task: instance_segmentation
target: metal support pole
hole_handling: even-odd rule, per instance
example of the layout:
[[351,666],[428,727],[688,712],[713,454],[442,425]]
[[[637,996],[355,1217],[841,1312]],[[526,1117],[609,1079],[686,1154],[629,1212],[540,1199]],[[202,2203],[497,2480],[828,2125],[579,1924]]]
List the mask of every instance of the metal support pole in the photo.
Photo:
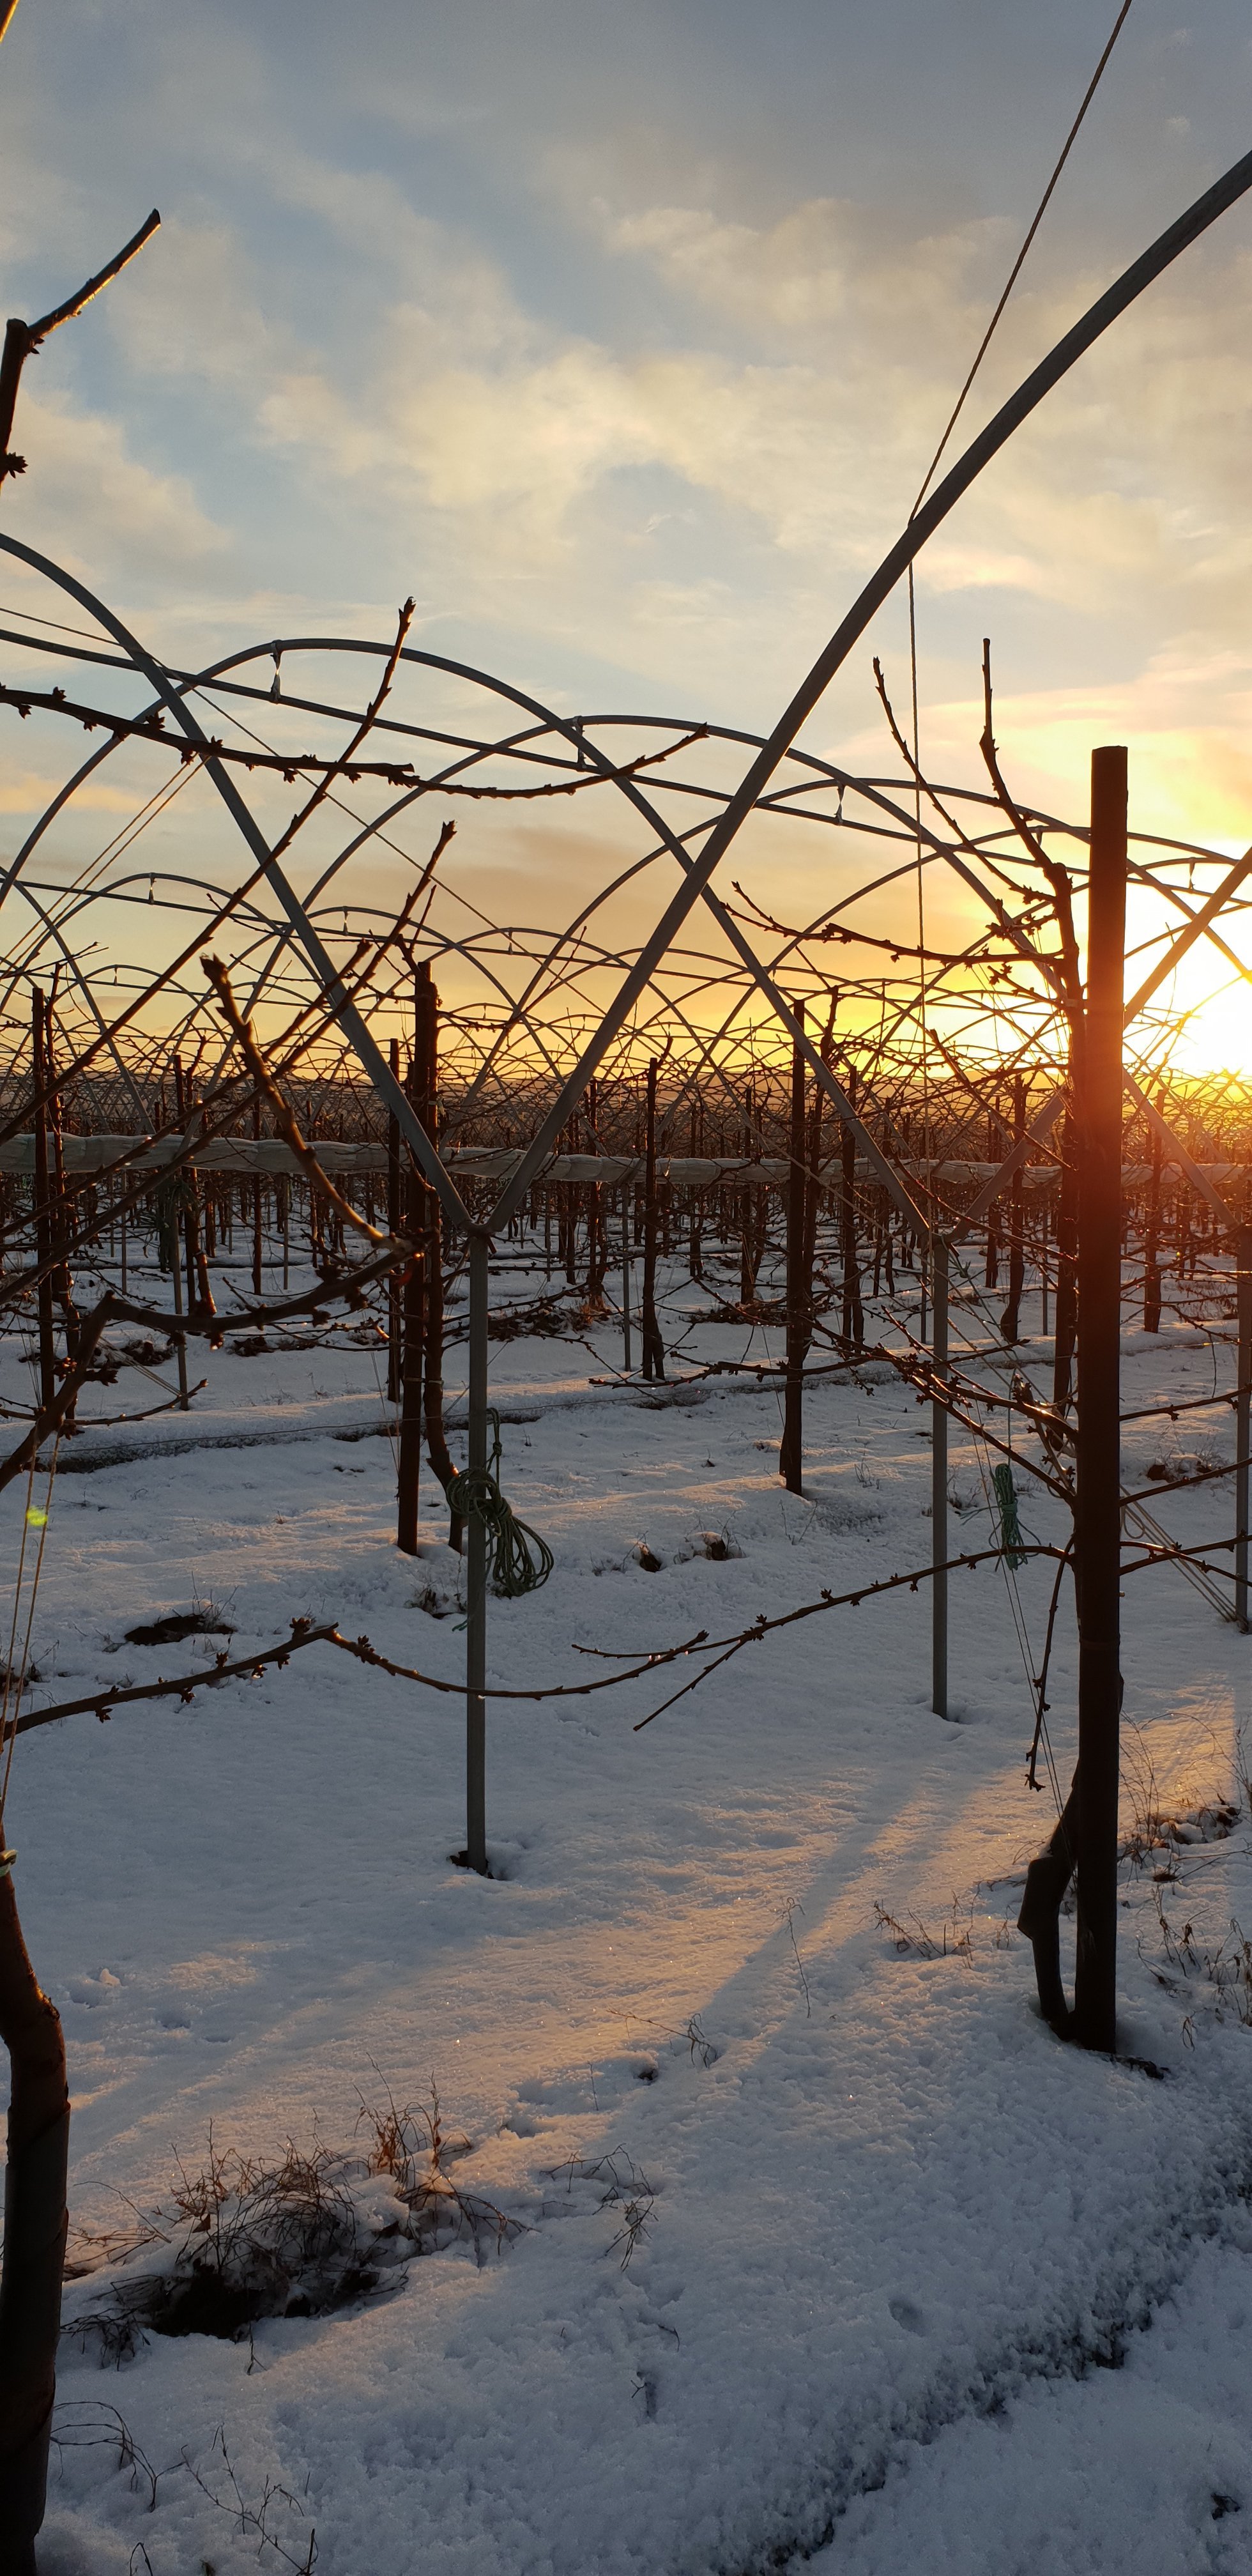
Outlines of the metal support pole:
[[[485,1690],[487,1588],[487,1535],[485,1521],[475,1512],[469,1517],[467,1538],[466,1707],[467,1727],[466,1750],[467,1818],[465,1859],[469,1868],[487,1875],[485,1804]],[[487,1468],[488,1329],[490,1237],[475,1232],[469,1239],[469,1323],[468,1466],[470,1470]]]
[[1088,920],[1087,1000],[1079,1069],[1078,1316],[1078,1423],[1074,1535],[1079,1624],[1079,1793],[1077,1831],[1078,1924],[1075,1987],[1075,2035],[1085,2047],[1111,2053],[1115,2049],[1120,1681],[1120,1388],[1122,1044],[1127,834],[1127,751],[1112,745],[1093,751]]
[[[947,1431],[948,1417],[944,1404],[936,1398],[932,1402],[932,1604],[932,1709],[945,1720],[948,1715],[948,1576],[942,1569],[947,1561],[948,1477]],[[948,1361],[949,1279],[949,1238],[936,1227],[931,1236],[932,1356],[935,1376],[946,1381]]]
[[1236,1620],[1240,1633],[1248,1634],[1248,1550],[1250,1423],[1252,1419],[1252,1227],[1240,1226],[1235,1239],[1237,1264],[1238,1368],[1236,1415],[1236,1503],[1235,1598]]

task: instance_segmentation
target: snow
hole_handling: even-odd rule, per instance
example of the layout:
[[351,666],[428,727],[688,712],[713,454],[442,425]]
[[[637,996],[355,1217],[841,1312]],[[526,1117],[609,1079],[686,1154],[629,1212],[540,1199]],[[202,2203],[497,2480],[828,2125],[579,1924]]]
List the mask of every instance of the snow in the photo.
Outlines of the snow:
[[[1252,2030],[1204,1966],[1252,1915],[1252,1832],[1238,1771],[1251,1648],[1170,1569],[1125,1584],[1126,1808],[1185,1820],[1233,1793],[1240,1821],[1224,1839],[1171,1839],[1124,1872],[1120,2021],[1125,2063],[1059,2046],[1034,2011],[1029,1947],[1013,1931],[1022,1870],[1056,1813],[1023,1785],[1030,1696],[999,1569],[952,1578],[952,1724],[930,1714],[927,1587],[818,1617],[748,1650],[642,1733],[672,1675],[577,1700],[490,1706],[488,1882],[450,1865],[465,1832],[459,1704],[316,1647],[256,1681],[37,1732],[18,1743],[8,1827],[31,1954],[64,2016],[74,2098],[72,2223],[117,2231],[218,2148],[274,2158],[287,2140],[353,2154],[361,2100],[429,2101],[474,2142],[454,2178],[519,2225],[498,2255],[457,2241],[397,2268],[398,2289],[326,2316],[261,2321],[243,2342],[150,2337],[116,2369],[66,2335],[43,2568],[48,2576],[304,2565],[313,2531],[321,2576],[744,2576],[801,2559],[855,2576],[1105,2569],[1229,2570],[1249,2564]],[[426,1482],[420,1560],[400,1559],[375,1352],[341,1335],[333,1347],[214,1357],[194,1411],[83,1438],[57,1480],[34,1642],[41,1700],[247,1654],[308,1613],[450,1680],[462,1662],[457,1577]],[[492,1345],[509,1497],[557,1551],[544,1591],[489,1610],[489,1679],[514,1686],[598,1677],[575,1645],[622,1653],[747,1623],[929,1558],[927,1415],[878,1369],[814,1386],[806,1401],[806,1496],[778,1489],[778,1392],[720,1378],[653,1404],[601,1385],[617,1355],[604,1329],[591,1352],[544,1339]],[[1210,1395],[1233,1377],[1230,1353],[1185,1328],[1126,1338],[1125,1406]],[[1231,1453],[1231,1414],[1223,1408],[1126,1426],[1127,1464]],[[953,1429],[954,1546],[991,1542],[979,1460]],[[1180,1536],[1221,1536],[1232,1520],[1228,1483],[1153,1505]],[[235,1630],[156,1648],[126,1643],[128,1628],[198,1602]],[[1064,1619],[1050,1695],[1058,1770],[1072,1764],[1074,1655]],[[1030,1650],[1038,1657],[1053,1568],[1020,1573]],[[69,2285],[69,2323],[153,2257]],[[700,1325],[686,1356],[744,1355],[746,1327]],[[1021,1476],[1022,1523],[1055,1537],[1058,1507]],[[23,1496],[8,1494],[4,1529],[14,1550]],[[742,1551],[711,1561],[705,1531]]]

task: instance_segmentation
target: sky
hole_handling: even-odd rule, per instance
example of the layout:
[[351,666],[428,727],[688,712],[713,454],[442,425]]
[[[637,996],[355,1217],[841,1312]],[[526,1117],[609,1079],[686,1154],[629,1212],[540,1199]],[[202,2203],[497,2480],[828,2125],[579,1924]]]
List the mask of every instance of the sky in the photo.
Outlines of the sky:
[[[4,491],[5,525],[74,569],[170,657],[199,659],[276,630],[384,634],[412,591],[420,641],[506,675],[562,710],[645,710],[766,729],[903,521],[1116,13],[1062,0],[884,0],[873,11],[838,0],[459,1],[454,9],[383,0],[22,0],[0,52],[0,245],[8,312],[46,310],[160,206],[162,230],[130,272],[28,367],[15,434],[30,471]],[[982,636],[995,642],[999,741],[1015,784],[1057,812],[1082,813],[1093,741],[1128,741],[1135,819],[1237,849],[1252,835],[1247,596],[1252,197],[1151,289],[1015,440],[924,553],[917,580],[922,744],[935,774],[977,776]],[[1136,0],[968,409],[970,432],[1124,264],[1249,145],[1252,28],[1238,0],[1210,0],[1182,19],[1159,0]],[[897,597],[809,725],[809,742],[862,768],[892,767],[869,671],[874,648],[906,695],[905,622]],[[10,771],[8,814],[29,799]]]

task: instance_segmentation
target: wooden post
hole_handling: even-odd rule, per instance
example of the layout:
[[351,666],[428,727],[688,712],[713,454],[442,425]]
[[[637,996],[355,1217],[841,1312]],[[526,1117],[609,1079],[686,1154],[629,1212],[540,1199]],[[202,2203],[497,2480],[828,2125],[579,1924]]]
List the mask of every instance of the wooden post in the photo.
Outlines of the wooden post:
[[[1008,1259],[1009,1274],[1007,1302],[1001,1318],[1001,1335],[1006,1344],[1015,1344],[1021,1337],[1020,1317],[1025,1275],[1024,1169],[1020,1163],[1012,1177],[1010,1188]],[[1013,1132],[1015,1145],[1026,1137],[1026,1089],[1024,1077],[1019,1073],[1013,1079]]]
[[47,1408],[55,1400],[56,1384],[52,1270],[52,1241],[46,1105],[41,1098],[46,1082],[44,996],[37,986],[32,994],[32,1030],[33,1076],[36,1105],[34,1112],[34,1232],[38,1268],[37,1307],[41,1406]]
[[[1153,1126],[1151,1134],[1151,1165],[1144,1253],[1144,1295],[1143,1330],[1154,1335],[1159,1332],[1162,1306],[1161,1275],[1159,1263],[1161,1191],[1163,1142],[1159,1128]],[[1158,1088],[1157,1109],[1164,1110],[1164,1092]]]
[[[948,1577],[945,1570],[948,1550],[948,1499],[947,1410],[937,1396],[932,1402],[932,1618],[932,1709],[939,1717],[948,1718]],[[935,1377],[946,1382],[948,1361],[949,1265],[949,1238],[936,1227],[931,1233],[932,1358]]]
[[[420,1459],[423,1413],[423,1380],[432,1258],[438,1259],[437,1241],[432,1245],[431,1190],[410,1156],[406,1190],[406,1231],[416,1250],[402,1290],[402,1344],[397,1543],[402,1552],[416,1555],[418,1540]],[[407,1095],[426,1134],[435,1142],[438,1045],[438,997],[427,960],[417,968],[414,986],[414,1040]]]
[[625,1374],[630,1375],[633,1370],[630,1272],[631,1268],[631,1193],[629,1185],[624,1182],[622,1193],[622,1309],[623,1331],[623,1363]]
[[[262,1184],[258,1169],[252,1183],[252,1283],[254,1293],[259,1300],[262,1294]],[[261,1104],[258,1096],[252,1105],[252,1132],[254,1141],[261,1138]]]
[[[485,1807],[485,1691],[487,1587],[487,1533],[483,1518],[474,1513],[468,1521],[467,1548],[466,1694],[467,1725],[466,1752],[467,1817],[465,1859],[469,1869],[487,1875]],[[468,1465],[471,1471],[487,1468],[488,1326],[490,1241],[486,1235],[474,1233],[469,1242],[469,1330]]]
[[[607,1239],[605,1234],[603,1188],[598,1182],[587,1186],[587,1301],[589,1312],[595,1314],[603,1310],[605,1273],[607,1266]],[[599,1120],[599,1086],[594,1077],[588,1086],[585,1111],[588,1151],[600,1151]]]
[[35,2537],[43,2523],[67,2227],[66,2182],[70,2113],[64,2045],[58,2014],[37,1983],[23,1940],[11,1875],[14,1855],[6,1850],[0,1858],[0,2039],[9,2052],[11,2075],[5,2186],[3,2272],[0,2281],[0,2567],[7,2576],[35,2576]]
[[1120,1678],[1120,1378],[1122,1046],[1127,827],[1127,751],[1111,745],[1093,751],[1088,923],[1087,996],[1079,1073],[1078,1410],[1076,1445],[1075,1556],[1079,1624],[1079,1791],[1077,1832],[1078,1927],[1075,1990],[1075,2036],[1088,2048],[1112,2053],[1115,2047]]
[[1235,1598],[1236,1620],[1240,1633],[1248,1634],[1248,1550],[1250,1419],[1252,1415],[1252,1226],[1240,1225],[1235,1238],[1237,1266],[1238,1364],[1236,1415],[1236,1503]]
[[[844,1122],[842,1131],[841,1183],[842,1277],[842,1338],[848,1347],[859,1351],[865,1338],[856,1229],[855,1182],[856,1135],[850,1123]],[[857,1097],[857,1075],[854,1067],[848,1067],[847,1090],[851,1105],[855,1108]]]
[[[389,1274],[387,1286],[388,1314],[388,1399],[394,1405],[399,1405],[401,1390],[401,1358],[402,1354],[401,1291],[398,1274]],[[387,1126],[387,1228],[393,1238],[399,1235],[401,1222],[401,1159],[399,1122],[394,1113],[389,1111]],[[392,1038],[389,1047],[390,1071],[398,1086],[400,1079],[400,1049],[398,1039]]]
[[[806,1224],[806,1061],[798,1043],[793,1043],[788,1176],[786,1208],[786,1335],[784,1421],[778,1468],[788,1491],[802,1492],[802,1447],[803,1365],[810,1338],[808,1284],[803,1277]],[[797,1001],[793,1008],[801,1029],[804,1024],[804,1001]]]
[[1071,1400],[1077,1316],[1077,1280],[1079,1141],[1078,1122],[1073,1104],[1073,1085],[1076,1074],[1071,1043],[1071,1103],[1064,1115],[1060,1145],[1061,1171],[1055,1234],[1056,1260],[1054,1311],[1053,1407],[1059,1414],[1067,1411]]
[[658,1241],[657,1160],[657,1093],[658,1059],[651,1059],[647,1074],[645,1164],[645,1197],[641,1328],[643,1375],[645,1379],[665,1381],[665,1353],[656,1312],[655,1285]]

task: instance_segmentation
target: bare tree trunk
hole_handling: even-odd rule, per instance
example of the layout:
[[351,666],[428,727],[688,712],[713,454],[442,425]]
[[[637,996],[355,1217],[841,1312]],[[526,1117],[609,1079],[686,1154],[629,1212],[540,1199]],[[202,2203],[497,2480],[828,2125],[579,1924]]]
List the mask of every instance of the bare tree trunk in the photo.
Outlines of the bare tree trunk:
[[0,2282],[0,2576],[35,2576],[34,2541],[43,2521],[67,2225],[66,2180],[70,2113],[63,2038],[58,2013],[38,1987],[23,1939],[8,1856],[0,1883],[0,2038],[10,2054],[11,2076],[5,2188],[3,2273]]

